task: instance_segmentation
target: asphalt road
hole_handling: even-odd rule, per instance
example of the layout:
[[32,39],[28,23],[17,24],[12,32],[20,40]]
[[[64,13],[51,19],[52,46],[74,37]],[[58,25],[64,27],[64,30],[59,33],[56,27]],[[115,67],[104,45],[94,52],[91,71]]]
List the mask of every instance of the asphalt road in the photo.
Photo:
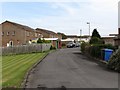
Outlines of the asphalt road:
[[118,88],[118,73],[107,70],[106,68],[101,66],[100,64],[93,61],[86,57],[81,54],[79,48],[68,48],[66,49],[61,49],[49,54],[35,69],[30,75],[26,84],[27,85],[26,88],[34,88],[41,87],[54,88],[58,88],[62,86],[64,86],[67,88]]

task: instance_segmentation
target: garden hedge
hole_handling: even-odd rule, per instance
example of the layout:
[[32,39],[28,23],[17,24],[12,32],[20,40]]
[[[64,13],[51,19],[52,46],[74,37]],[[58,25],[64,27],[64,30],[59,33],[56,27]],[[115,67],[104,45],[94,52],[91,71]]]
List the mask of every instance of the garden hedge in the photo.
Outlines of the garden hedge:
[[95,44],[91,45],[87,43],[86,44],[85,42],[81,44],[81,50],[83,53],[87,53],[91,55],[93,57],[98,58],[102,58],[101,55],[101,50],[103,49],[107,49],[105,48],[110,49],[112,49],[114,52],[116,49],[117,48],[109,44]]
[[119,72],[120,72],[120,49],[119,49],[114,53],[113,54],[110,59],[108,63],[108,68],[115,70]]

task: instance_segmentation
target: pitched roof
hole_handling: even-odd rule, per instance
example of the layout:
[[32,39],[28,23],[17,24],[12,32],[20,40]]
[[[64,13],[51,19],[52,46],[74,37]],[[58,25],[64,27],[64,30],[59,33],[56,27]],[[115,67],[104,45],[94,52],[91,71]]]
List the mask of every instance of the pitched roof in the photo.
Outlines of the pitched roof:
[[28,26],[20,24],[14,22],[8,21],[7,20],[1,24],[8,23],[10,23],[16,26],[17,27],[21,28],[25,30],[30,31],[32,30],[35,31],[34,29]]
[[77,38],[79,36],[75,35],[67,35],[66,34],[67,38]]
[[49,30],[38,28],[36,28],[36,30],[46,32],[44,33],[53,34],[57,34],[54,32]]
[[69,38],[89,38],[89,36],[87,35],[82,36],[72,35],[66,35],[68,39]]
[[109,34],[109,36],[118,36],[118,34]]
[[115,36],[108,36],[104,37],[100,37],[103,39],[115,39],[117,37]]

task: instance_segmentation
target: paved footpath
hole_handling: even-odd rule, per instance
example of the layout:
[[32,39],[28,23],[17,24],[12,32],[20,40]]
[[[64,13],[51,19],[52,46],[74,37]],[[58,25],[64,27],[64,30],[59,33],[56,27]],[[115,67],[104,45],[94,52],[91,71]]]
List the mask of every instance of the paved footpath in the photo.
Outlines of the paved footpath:
[[107,70],[105,67],[103,67],[97,63],[82,55],[80,52],[79,48],[69,48],[65,49],[61,49],[54,52],[48,55],[35,69],[30,75],[28,79],[27,85],[26,88],[36,88],[40,86],[50,88],[57,88],[63,86],[64,86],[67,88],[117,88],[118,86],[118,73]]

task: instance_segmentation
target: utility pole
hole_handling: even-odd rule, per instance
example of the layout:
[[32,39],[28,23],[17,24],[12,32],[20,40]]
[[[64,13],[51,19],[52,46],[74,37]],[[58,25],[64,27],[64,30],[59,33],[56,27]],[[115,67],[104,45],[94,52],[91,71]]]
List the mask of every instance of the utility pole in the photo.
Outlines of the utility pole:
[[89,38],[90,36],[90,22],[87,22],[87,23],[89,26]]
[[82,33],[82,29],[80,29],[80,42],[81,44],[81,39]]

